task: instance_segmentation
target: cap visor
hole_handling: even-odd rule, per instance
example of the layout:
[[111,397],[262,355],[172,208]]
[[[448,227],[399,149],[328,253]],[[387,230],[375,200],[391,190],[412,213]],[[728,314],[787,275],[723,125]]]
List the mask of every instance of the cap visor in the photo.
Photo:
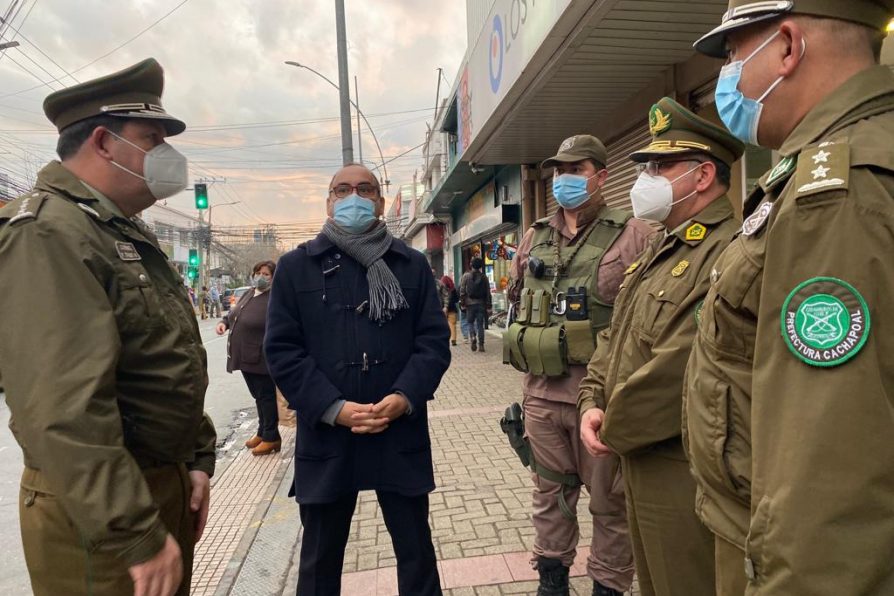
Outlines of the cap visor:
[[140,111],[138,112],[110,112],[105,115],[133,119],[147,119],[159,121],[165,128],[168,136],[174,136],[183,132],[186,128],[186,124],[182,121],[168,114],[158,112]]
[[671,147],[662,150],[658,150],[651,148],[646,148],[635,152],[629,155],[629,159],[638,163],[644,163],[655,157],[662,157],[671,155],[690,154],[697,154],[702,152],[691,148],[679,147]]
[[763,21],[779,17],[783,13],[767,13],[763,14],[732,19],[720,25],[702,37],[693,44],[694,49],[703,54],[717,58],[727,58],[726,38],[729,32]]
[[554,167],[560,163],[573,163],[589,159],[593,159],[596,161],[592,156],[585,156],[566,153],[561,153],[542,162],[541,167]]

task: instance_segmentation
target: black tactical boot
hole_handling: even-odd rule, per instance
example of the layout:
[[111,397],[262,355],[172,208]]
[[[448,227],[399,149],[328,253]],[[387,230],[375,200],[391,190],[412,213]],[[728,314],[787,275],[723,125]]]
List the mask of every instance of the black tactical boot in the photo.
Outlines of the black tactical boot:
[[613,589],[604,586],[597,581],[593,581],[593,589],[592,596],[623,596],[623,593]]
[[561,560],[542,557],[538,557],[537,568],[539,575],[539,584],[537,596],[569,596],[569,568],[563,565]]

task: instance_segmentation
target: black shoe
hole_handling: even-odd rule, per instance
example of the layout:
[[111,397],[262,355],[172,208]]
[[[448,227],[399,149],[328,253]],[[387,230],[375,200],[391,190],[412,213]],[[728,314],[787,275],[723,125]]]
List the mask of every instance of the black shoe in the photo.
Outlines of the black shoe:
[[456,340],[452,340],[451,343],[452,346],[457,346],[457,342]]
[[485,347],[483,342],[482,342],[479,347],[479,352],[485,352]]
[[471,349],[474,353],[475,352],[478,350],[477,342],[475,338],[474,337],[471,341]]
[[593,581],[593,589],[592,596],[623,596],[623,592],[618,591],[604,586],[597,581]]
[[537,568],[539,575],[539,583],[537,596],[569,596],[569,568],[563,565],[561,560],[542,557],[538,557]]

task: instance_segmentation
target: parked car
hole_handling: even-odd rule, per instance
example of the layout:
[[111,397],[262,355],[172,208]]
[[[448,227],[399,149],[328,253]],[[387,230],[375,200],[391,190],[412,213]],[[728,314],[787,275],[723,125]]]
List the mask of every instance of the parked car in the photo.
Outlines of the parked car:
[[251,286],[242,286],[244,287],[233,288],[229,288],[224,291],[221,299],[223,311],[229,311],[232,306],[234,306],[241,296],[246,292],[252,289]]

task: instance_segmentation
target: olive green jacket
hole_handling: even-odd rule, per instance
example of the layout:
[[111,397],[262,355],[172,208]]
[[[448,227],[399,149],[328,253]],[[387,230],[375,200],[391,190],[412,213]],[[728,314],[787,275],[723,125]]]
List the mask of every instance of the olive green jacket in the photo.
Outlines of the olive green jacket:
[[728,198],[724,196],[712,202],[689,222],[668,235],[659,234],[628,270],[616,302],[607,341],[600,340],[579,391],[578,404],[581,413],[595,406],[605,410],[606,416],[600,434],[602,440],[617,453],[625,456],[667,440],[680,438],[681,430],[681,400],[683,376],[697,325],[698,310],[709,286],[709,273],[714,262],[739,227]]
[[[750,595],[792,594],[880,596],[894,594],[894,439],[894,366],[890,365],[894,347],[894,260],[890,257],[894,238],[894,76],[887,67],[876,67],[858,74],[823,100],[798,125],[781,148],[782,164],[763,178],[747,206],[754,214],[743,224],[744,231],[719,260],[688,372],[687,406],[690,453],[700,484],[718,507],[745,485],[733,482],[738,474],[747,474],[751,487],[744,548]],[[751,455],[723,447],[750,436]]]
[[24,453],[25,466],[40,469],[48,487],[29,487],[54,493],[82,535],[87,547],[116,553],[128,566],[151,558],[162,546],[167,534],[139,467],[179,461],[191,468],[213,474],[216,436],[210,419],[202,413],[207,382],[206,357],[185,287],[152,235],[141,223],[111,214],[81,182],[57,161],[40,171],[34,190],[0,209],[0,286],[6,289],[0,316],[0,368],[12,417],[10,425]]

